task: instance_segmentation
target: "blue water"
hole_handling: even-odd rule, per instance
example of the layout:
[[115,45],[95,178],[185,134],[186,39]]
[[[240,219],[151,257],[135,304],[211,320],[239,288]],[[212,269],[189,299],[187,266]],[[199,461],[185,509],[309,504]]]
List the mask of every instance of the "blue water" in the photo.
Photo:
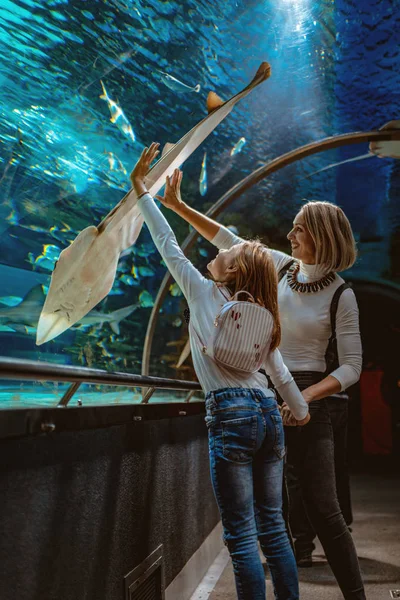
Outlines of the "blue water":
[[[114,289],[96,309],[108,313],[135,303],[141,306],[120,323],[120,334],[114,333],[106,321],[74,329],[39,348],[35,344],[36,325],[57,256],[86,225],[97,224],[128,190],[128,174],[144,146],[152,141],[175,142],[205,116],[205,100],[210,89],[227,99],[249,82],[263,59],[271,63],[272,77],[240,104],[184,165],[183,195],[195,207],[206,210],[228,189],[260,165],[299,146],[334,134],[377,128],[398,115],[400,12],[400,0],[332,0],[197,1],[178,2],[119,0],[72,2],[61,0],[2,0],[0,8],[0,141],[0,355],[140,373],[143,343],[150,311],[165,270],[145,229],[136,244],[120,261]],[[327,169],[311,177],[306,176],[327,166],[368,152],[366,144],[320,154],[290,166],[257,185],[226,210],[220,220],[239,229],[240,235],[260,235],[273,246],[288,251],[285,235],[296,212],[305,198],[338,202],[349,216],[359,243],[360,257],[354,271],[399,282],[399,164],[395,160],[374,158]],[[172,288],[163,306],[152,351],[151,374],[181,378],[194,378],[190,364],[178,370],[174,368],[187,334],[183,316],[184,302],[177,288]],[[110,119],[110,111],[102,96],[101,80],[109,97],[120,105],[133,134],[125,135]],[[206,242],[199,242],[191,258],[203,269],[214,251]],[[3,382],[0,406],[18,403],[19,387]],[[24,396],[26,403],[50,402],[52,397],[42,385]],[[188,226],[172,215],[168,215],[181,241],[188,234]],[[206,191],[203,196],[199,183],[204,152],[207,156]],[[104,401],[96,390],[89,402]],[[246,140],[238,152],[232,150],[242,137]],[[117,394],[106,400],[117,402]]]

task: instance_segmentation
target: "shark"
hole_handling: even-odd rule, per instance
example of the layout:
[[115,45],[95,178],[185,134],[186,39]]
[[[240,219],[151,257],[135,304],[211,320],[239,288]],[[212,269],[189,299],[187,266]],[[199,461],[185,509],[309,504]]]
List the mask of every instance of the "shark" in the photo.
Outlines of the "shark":
[[[45,296],[42,287],[40,284],[33,287],[17,305],[9,307],[0,307],[0,326],[6,326],[14,331],[25,332],[27,327],[32,327],[36,328],[42,308]],[[94,310],[91,311],[79,321],[75,324],[75,328],[80,328],[97,325],[102,326],[105,322],[109,323],[111,328],[114,333],[119,334],[120,330],[120,322],[134,312],[141,304],[132,304],[108,313],[104,313]]]
[[[40,345],[55,338],[80,320],[110,292],[115,278],[118,263],[121,253],[135,243],[143,224],[143,219],[137,204],[137,194],[131,189],[98,226],[92,225],[81,231],[71,245],[62,251],[53,271],[49,290],[37,326],[36,344]],[[196,125],[175,144],[166,144],[160,158],[150,170],[146,178],[146,185],[150,195],[155,196],[165,183],[166,176],[172,176],[175,169],[181,166],[184,162],[232,110],[234,106],[260,84],[270,77],[271,69],[267,62],[262,62],[251,82],[241,91],[225,102],[214,92],[209,92],[207,99],[208,115]]]

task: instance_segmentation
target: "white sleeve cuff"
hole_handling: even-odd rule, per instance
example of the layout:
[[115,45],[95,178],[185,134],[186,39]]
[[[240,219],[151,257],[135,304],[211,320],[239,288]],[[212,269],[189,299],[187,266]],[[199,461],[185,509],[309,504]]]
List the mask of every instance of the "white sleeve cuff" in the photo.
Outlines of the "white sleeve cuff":
[[344,364],[331,373],[329,374],[337,379],[341,386],[341,391],[343,391],[358,381],[360,377],[360,373],[352,366]]
[[237,244],[242,242],[243,240],[237,236],[236,236],[228,229],[221,225],[217,233],[211,241],[211,243],[219,249],[229,249],[233,246]]
[[281,385],[277,389],[280,395],[284,401],[289,407],[296,420],[300,420],[304,419],[307,415],[309,411],[308,405],[304,399],[297,385],[293,379],[292,380]]

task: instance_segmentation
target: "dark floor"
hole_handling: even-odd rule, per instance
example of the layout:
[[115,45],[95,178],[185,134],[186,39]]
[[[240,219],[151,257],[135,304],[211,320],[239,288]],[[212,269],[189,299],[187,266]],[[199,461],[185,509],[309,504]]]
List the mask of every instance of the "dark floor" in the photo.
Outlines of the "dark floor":
[[[367,600],[391,600],[390,590],[400,590],[400,468],[399,477],[387,473],[363,474],[352,476],[353,509],[354,513],[353,534],[365,583]],[[315,565],[310,569],[300,569],[300,595],[302,599],[313,600],[344,600],[324,557],[321,547],[318,545],[314,555]],[[236,599],[231,562],[229,562],[208,600],[232,600]],[[267,580],[267,598],[272,600],[273,596],[271,582]]]

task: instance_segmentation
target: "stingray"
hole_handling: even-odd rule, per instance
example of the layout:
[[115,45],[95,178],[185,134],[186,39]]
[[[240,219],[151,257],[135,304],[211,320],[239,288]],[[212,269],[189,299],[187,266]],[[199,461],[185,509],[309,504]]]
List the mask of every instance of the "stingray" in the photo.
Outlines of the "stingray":
[[[69,247],[62,251],[52,275],[49,291],[38,322],[36,343],[40,345],[54,338],[64,332],[85,315],[107,295],[113,286],[118,262],[121,252],[134,244],[142,228],[143,220],[137,205],[137,196],[132,188],[98,226],[91,226],[83,230]],[[240,92],[224,103],[214,92],[210,92],[207,99],[208,115],[175,144],[167,144],[159,160],[151,169],[146,178],[147,189],[153,197],[164,185],[167,176],[171,176],[176,168],[181,165],[231,111],[236,104],[270,76],[270,65],[263,61],[252,81]]]

